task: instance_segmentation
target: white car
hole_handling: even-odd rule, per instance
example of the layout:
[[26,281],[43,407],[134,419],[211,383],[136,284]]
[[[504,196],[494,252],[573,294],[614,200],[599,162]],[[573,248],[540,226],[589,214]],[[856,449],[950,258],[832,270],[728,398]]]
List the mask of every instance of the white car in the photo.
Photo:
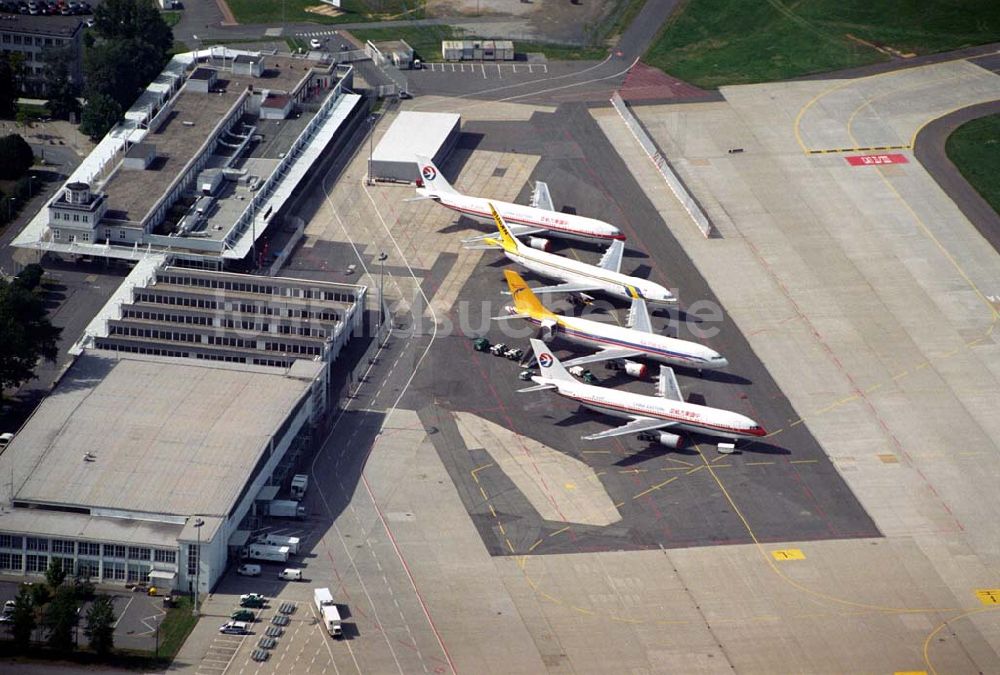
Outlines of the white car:
[[219,632],[225,634],[245,635],[250,633],[248,622],[234,621],[230,621],[219,627]]
[[310,40],[310,48],[313,49],[319,49],[323,46],[320,40],[316,38],[314,38]]

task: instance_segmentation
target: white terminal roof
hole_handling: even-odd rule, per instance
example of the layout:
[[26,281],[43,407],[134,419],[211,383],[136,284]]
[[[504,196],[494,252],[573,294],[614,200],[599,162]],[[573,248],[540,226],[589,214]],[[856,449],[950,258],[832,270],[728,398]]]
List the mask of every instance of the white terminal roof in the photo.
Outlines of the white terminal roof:
[[408,111],[401,111],[373,151],[372,161],[401,162],[412,162],[417,154],[433,158],[451,133],[460,123],[461,116],[456,113],[439,113]]
[[[100,508],[150,514],[223,516],[229,511],[275,432],[309,390],[322,364],[306,361],[289,370],[205,361],[179,363],[177,359],[131,354],[117,356],[89,350],[78,358],[0,457],[1,492],[8,493],[13,478],[14,500],[86,508]],[[85,453],[93,453],[92,461],[85,461]]]

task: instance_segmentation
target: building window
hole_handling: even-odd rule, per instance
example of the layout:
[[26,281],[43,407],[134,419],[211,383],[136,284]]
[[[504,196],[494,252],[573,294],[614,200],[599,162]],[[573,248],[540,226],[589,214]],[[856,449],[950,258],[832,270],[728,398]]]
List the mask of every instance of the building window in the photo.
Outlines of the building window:
[[56,539],[52,541],[52,547],[51,549],[53,553],[60,553],[75,554],[75,542],[68,540],[60,540]]
[[188,553],[187,570],[188,576],[195,576],[197,572],[198,560],[198,546],[188,544]]
[[74,561],[72,558],[58,557],[53,556],[52,562],[60,567],[69,576],[74,576]]
[[84,223],[88,223],[89,221],[89,217],[86,213],[82,216],[82,220]]
[[172,550],[166,550],[154,549],[154,561],[160,563],[176,564],[176,551]]
[[85,555],[96,556],[100,556],[100,544],[89,542],[79,542],[79,553],[81,556]]
[[133,564],[128,564],[128,571],[127,582],[135,582],[144,583],[148,582],[150,570],[149,566]]
[[61,219],[61,213],[57,211],[55,212],[53,212],[53,218],[54,220],[58,220]]
[[136,560],[150,560],[150,549],[138,547],[129,547],[128,554],[129,559]]
[[26,539],[26,549],[30,551],[48,551],[49,549],[48,545],[49,543],[47,539],[28,537]]
[[81,559],[78,561],[77,572],[77,576],[84,579],[93,579],[99,577],[100,567],[98,560],[90,559]]
[[23,539],[21,536],[11,535],[0,535],[0,548],[11,548],[19,550],[23,548]]
[[42,573],[48,568],[48,557],[43,555],[26,555],[26,573]]
[[21,571],[22,567],[22,558],[21,554],[5,553],[0,553],[0,569]]
[[53,229],[53,236],[56,240],[60,239],[60,230],[58,229]]
[[73,214],[73,221],[75,222],[79,222],[80,217],[79,214]]
[[119,232],[119,239],[123,241],[126,237],[126,232],[124,229],[120,229]]
[[124,563],[114,562],[105,562],[103,566],[103,579],[108,580],[114,580],[121,581],[125,580],[126,575]]
[[104,557],[119,558],[126,558],[126,547],[123,545],[119,545],[103,544]]

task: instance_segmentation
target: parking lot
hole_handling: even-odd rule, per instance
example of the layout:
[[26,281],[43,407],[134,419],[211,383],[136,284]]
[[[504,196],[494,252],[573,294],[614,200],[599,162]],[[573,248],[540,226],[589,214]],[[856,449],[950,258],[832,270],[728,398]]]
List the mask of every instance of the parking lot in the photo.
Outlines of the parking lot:
[[[149,596],[143,593],[123,591],[120,587],[112,588],[104,588],[98,587],[97,592],[111,595],[117,620],[115,624],[114,642],[116,647],[130,649],[154,651],[157,639],[156,628],[166,613],[163,604],[163,597]],[[0,581],[0,603],[16,598],[20,582],[8,581]],[[77,632],[77,643],[82,646],[86,645],[87,639],[84,631],[87,613],[91,602],[82,602],[79,611],[80,621]],[[37,630],[35,639],[43,639],[41,628]]]

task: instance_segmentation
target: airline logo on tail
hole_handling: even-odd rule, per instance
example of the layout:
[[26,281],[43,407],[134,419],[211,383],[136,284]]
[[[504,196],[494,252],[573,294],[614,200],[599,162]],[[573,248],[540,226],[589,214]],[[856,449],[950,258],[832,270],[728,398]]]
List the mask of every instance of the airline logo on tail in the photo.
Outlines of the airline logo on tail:
[[543,352],[538,356],[538,360],[539,364],[542,368],[548,368],[552,366],[554,360],[552,355],[547,352]]
[[421,172],[423,177],[426,181],[434,181],[437,176],[437,172],[434,167],[430,165],[427,165],[423,167]]

